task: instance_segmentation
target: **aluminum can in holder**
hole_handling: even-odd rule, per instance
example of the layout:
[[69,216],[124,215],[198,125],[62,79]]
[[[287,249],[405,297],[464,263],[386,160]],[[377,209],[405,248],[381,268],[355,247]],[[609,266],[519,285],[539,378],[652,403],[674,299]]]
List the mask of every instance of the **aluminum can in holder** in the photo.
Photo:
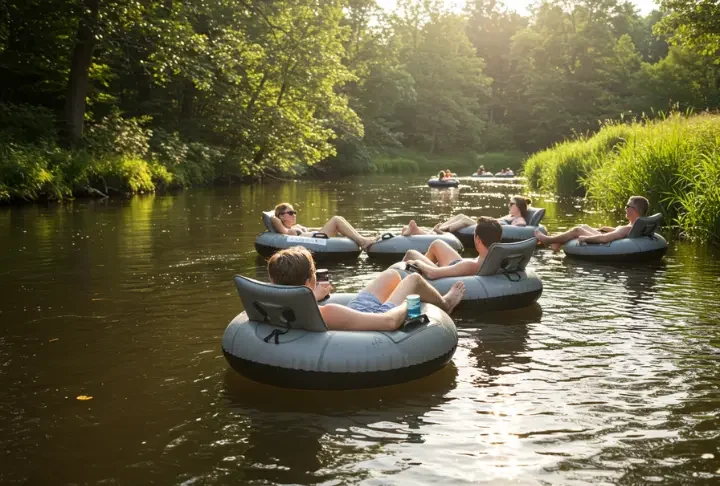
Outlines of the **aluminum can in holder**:
[[420,296],[417,294],[411,294],[406,297],[407,307],[407,314],[408,318],[412,318],[420,316],[421,312],[420,300]]

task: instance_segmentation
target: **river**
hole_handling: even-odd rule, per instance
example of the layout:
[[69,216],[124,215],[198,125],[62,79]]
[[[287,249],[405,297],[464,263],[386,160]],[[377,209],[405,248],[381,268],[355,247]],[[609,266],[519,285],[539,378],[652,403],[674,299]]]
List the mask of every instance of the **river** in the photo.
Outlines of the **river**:
[[[57,204],[0,207],[0,440],[3,452],[0,484],[475,484],[479,482],[525,484],[717,484],[720,467],[720,248],[674,240],[662,262],[623,267],[575,262],[541,248],[530,262],[544,282],[544,293],[535,306],[514,311],[454,317],[461,338],[451,365],[430,377],[394,387],[348,392],[317,392],[279,389],[247,381],[228,368],[219,343],[227,323],[243,309],[231,279],[235,273],[266,280],[265,264],[252,247],[255,235],[263,229],[259,213],[282,201],[294,202],[300,224],[320,226],[332,214],[341,214],[363,231],[396,231],[412,217],[424,226],[455,213],[505,215],[508,196],[523,191],[519,183],[465,180],[458,190],[426,188],[423,177],[377,176],[329,182],[292,181],[105,200],[80,200]],[[588,212],[580,201],[533,197],[535,205],[548,209],[543,223],[553,232],[580,222],[614,224],[619,216]],[[359,259],[327,265],[338,291],[357,291],[387,265],[369,260],[363,253]]]

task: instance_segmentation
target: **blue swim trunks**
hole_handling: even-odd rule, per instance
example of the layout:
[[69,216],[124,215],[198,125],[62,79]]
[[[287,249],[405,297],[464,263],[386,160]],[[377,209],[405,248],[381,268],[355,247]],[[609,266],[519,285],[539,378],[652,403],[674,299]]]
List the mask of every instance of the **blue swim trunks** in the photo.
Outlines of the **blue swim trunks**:
[[348,303],[348,307],[354,310],[361,312],[379,314],[387,311],[396,307],[396,305],[391,303],[381,303],[375,295],[367,291],[363,290],[353,299]]

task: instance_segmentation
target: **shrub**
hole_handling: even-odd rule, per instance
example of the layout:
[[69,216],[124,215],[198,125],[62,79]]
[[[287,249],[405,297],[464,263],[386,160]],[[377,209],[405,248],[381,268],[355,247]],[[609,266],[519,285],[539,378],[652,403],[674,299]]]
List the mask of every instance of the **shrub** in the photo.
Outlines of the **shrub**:
[[113,154],[131,158],[145,158],[149,151],[149,143],[152,131],[144,128],[143,124],[149,121],[149,117],[137,118],[123,118],[116,108],[97,124],[92,126],[87,130],[84,138],[88,148],[92,154],[101,157]]
[[419,168],[418,164],[416,161],[400,157],[378,157],[373,160],[370,166],[370,171],[374,173],[394,173],[398,174],[418,172]]

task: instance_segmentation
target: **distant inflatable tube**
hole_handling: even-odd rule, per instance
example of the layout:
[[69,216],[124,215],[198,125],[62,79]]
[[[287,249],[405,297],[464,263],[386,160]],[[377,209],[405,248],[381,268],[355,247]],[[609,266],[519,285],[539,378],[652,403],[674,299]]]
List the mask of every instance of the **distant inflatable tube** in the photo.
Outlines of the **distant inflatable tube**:
[[436,178],[432,178],[427,181],[428,186],[436,188],[459,187],[459,181],[455,179],[446,179],[441,181]]
[[[259,282],[242,276],[235,276],[235,283],[246,310],[233,319],[227,327],[222,339],[222,349],[229,364],[239,373],[255,381],[285,387],[311,389],[353,389],[385,386],[413,380],[432,373],[444,367],[452,358],[458,343],[457,331],[451,318],[439,308],[429,304],[421,304],[421,311],[427,319],[408,324],[393,332],[356,331],[331,331],[327,329],[311,291],[307,287],[281,286]],[[356,295],[352,294],[333,295],[321,305],[332,304],[346,305]]]
[[[538,230],[547,235],[547,229],[539,223],[543,219],[545,212],[544,208],[529,207],[527,212],[528,226],[515,226],[504,224],[502,226],[502,233],[501,242],[509,242],[522,241],[534,237],[534,232]],[[461,229],[453,233],[461,242],[466,247],[474,247],[473,237],[476,225],[472,225]]]
[[406,236],[394,235],[386,232],[378,241],[367,248],[366,252],[369,257],[378,258],[400,258],[404,256],[407,251],[411,249],[416,250],[422,253],[426,253],[433,242],[437,240],[441,240],[447,243],[450,247],[459,252],[463,251],[463,245],[457,237],[452,234],[448,233],[440,235],[436,234]]
[[[535,302],[541,296],[543,288],[542,282],[535,272],[527,268],[527,264],[537,243],[537,239],[533,238],[522,242],[510,243],[497,243],[492,245],[477,275],[458,277],[449,277],[426,281],[442,294],[447,293],[455,282],[460,281],[465,283],[466,291],[461,303],[462,307],[469,306],[483,310],[509,310],[528,306]],[[404,277],[410,273],[405,262],[399,262],[390,267],[398,271]]]
[[630,262],[654,260],[662,258],[666,252],[668,247],[667,241],[655,231],[662,221],[662,214],[656,214],[651,216],[639,218],[635,221],[628,237],[603,244],[582,243],[577,239],[567,242],[563,247],[565,254],[570,257],[601,262]]
[[471,175],[471,177],[476,178],[490,178],[494,177],[493,174],[475,174],[475,173]]
[[272,211],[267,211],[263,213],[263,221],[268,231],[259,234],[255,240],[255,247],[257,252],[264,257],[269,257],[278,251],[295,246],[302,246],[309,250],[317,260],[356,258],[361,252],[361,248],[353,241],[345,237],[329,237],[322,233],[314,233],[312,237],[296,236],[277,233],[271,223]]

